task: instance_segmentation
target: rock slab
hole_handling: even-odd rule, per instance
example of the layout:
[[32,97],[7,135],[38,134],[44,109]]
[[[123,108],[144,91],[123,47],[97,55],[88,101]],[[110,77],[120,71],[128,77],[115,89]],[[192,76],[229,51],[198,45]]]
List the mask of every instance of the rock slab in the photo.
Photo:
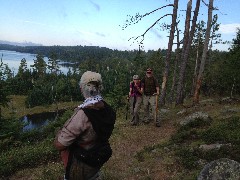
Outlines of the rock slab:
[[197,179],[198,180],[240,180],[240,163],[239,163],[236,161],[226,158],[222,158],[211,162],[204,166]]

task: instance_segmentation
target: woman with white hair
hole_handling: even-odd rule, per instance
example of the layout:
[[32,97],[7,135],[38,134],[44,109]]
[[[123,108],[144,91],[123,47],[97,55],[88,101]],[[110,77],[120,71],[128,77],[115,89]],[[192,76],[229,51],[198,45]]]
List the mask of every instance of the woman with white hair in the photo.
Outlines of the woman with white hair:
[[73,115],[64,125],[57,135],[54,144],[57,149],[61,152],[61,156],[64,164],[65,170],[65,179],[70,180],[87,180],[100,179],[100,174],[99,176],[100,169],[105,162],[111,157],[112,151],[108,140],[111,135],[113,130],[116,117],[116,114],[113,110],[103,99],[100,93],[102,89],[102,82],[101,75],[95,72],[87,71],[82,76],[80,82],[80,86],[81,92],[85,99],[85,100],[77,109]]

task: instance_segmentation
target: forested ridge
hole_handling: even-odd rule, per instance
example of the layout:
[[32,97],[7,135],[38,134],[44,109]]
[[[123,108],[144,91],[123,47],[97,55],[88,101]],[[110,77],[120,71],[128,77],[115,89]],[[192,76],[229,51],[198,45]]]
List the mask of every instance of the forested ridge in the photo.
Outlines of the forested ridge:
[[[113,58],[130,59],[134,59],[139,50],[127,51],[123,51],[110,49],[105,47],[93,46],[80,46],[82,45],[76,46],[17,46],[5,44],[0,44],[0,50],[7,50],[25,53],[38,54],[48,57],[53,53],[60,59],[64,61],[71,62],[80,62],[86,60],[94,60],[99,61],[108,59]],[[162,50],[163,56],[166,52],[166,50]]]

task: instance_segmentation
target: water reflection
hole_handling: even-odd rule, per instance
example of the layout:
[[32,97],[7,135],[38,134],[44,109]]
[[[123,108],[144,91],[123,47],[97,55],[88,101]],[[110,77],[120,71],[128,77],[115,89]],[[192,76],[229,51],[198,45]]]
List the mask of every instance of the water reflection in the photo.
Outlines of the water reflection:
[[[27,65],[28,69],[32,69],[31,65],[33,65],[36,58],[36,54],[24,53],[13,51],[4,50],[0,50],[0,54],[2,58],[3,63],[8,65],[10,69],[11,69],[13,74],[16,75],[22,59],[25,58],[27,62]],[[60,60],[59,65],[60,65],[60,69],[59,70],[66,75],[69,70],[72,71],[72,67],[73,67],[75,63],[67,62],[63,61],[65,60]],[[46,57],[44,57],[44,60],[47,64],[48,62],[48,58]]]
[[48,125],[50,122],[54,121],[56,117],[56,113],[54,112],[45,112],[45,113],[30,115],[25,116],[21,118],[20,117],[20,121],[24,123],[26,125],[23,127],[23,131],[27,131],[35,129],[39,129],[43,127],[44,126]]

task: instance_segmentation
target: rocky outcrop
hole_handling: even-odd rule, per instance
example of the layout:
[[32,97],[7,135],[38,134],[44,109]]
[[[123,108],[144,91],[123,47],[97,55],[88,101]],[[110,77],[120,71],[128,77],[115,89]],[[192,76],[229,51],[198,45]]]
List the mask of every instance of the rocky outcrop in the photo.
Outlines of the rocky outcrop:
[[197,179],[198,180],[239,180],[240,178],[240,163],[236,162],[236,161],[225,158],[223,158],[211,162],[204,166]]
[[186,125],[191,122],[195,121],[197,119],[202,119],[204,121],[210,121],[211,119],[207,113],[201,112],[196,112],[192,114],[187,117],[180,122],[180,125],[184,126],[185,125]]

